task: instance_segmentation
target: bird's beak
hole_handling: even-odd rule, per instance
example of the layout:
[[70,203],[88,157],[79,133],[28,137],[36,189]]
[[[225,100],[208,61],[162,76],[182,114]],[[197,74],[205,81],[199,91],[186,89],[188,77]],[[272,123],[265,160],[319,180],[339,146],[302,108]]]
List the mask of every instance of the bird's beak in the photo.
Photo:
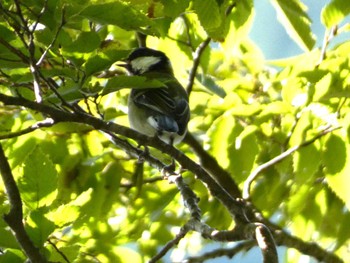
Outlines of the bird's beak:
[[128,64],[126,63],[117,63],[116,65],[120,67],[127,68],[128,66]]
[[118,61],[116,65],[120,67],[122,67],[128,69],[129,65],[130,64],[128,60],[121,60],[119,63]]

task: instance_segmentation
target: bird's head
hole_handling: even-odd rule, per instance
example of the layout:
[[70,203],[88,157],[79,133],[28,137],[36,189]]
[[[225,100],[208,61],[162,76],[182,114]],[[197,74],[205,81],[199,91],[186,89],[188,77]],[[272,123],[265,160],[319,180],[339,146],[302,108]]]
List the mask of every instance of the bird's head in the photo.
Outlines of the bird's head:
[[131,52],[127,59],[125,60],[125,64],[119,64],[119,66],[125,67],[131,75],[142,75],[146,73],[154,72],[173,74],[172,66],[169,59],[163,52],[155,50],[149,48],[141,47],[143,48],[138,48]]

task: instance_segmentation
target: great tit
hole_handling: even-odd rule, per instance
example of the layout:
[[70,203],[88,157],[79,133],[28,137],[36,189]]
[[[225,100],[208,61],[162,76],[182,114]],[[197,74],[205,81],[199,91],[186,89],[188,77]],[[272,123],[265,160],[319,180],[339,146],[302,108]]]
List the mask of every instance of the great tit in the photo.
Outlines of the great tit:
[[144,76],[148,79],[158,79],[165,85],[158,88],[132,88],[128,100],[128,116],[131,128],[138,131],[143,134],[150,136],[158,136],[160,139],[169,144],[176,144],[182,141],[187,131],[187,124],[190,118],[190,112],[187,92],[177,80],[174,75],[170,60],[163,52],[144,47],[136,49],[130,53],[124,64],[118,64],[127,69],[130,75]]

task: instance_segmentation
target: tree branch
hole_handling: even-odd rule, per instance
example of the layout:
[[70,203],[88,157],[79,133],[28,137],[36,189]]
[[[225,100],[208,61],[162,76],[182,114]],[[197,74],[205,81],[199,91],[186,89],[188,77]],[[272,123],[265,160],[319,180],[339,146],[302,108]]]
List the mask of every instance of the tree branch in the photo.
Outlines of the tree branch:
[[285,151],[279,155],[275,157],[269,161],[257,167],[248,177],[244,183],[243,190],[243,198],[245,199],[249,199],[250,197],[250,189],[251,185],[256,178],[265,170],[274,165],[280,162],[292,154],[296,151],[303,147],[305,147],[313,143],[320,138],[329,133],[334,131],[335,130],[341,128],[339,127],[326,127],[325,129],[315,136],[309,140],[308,140]]
[[179,243],[181,239],[185,237],[189,230],[186,226],[186,225],[180,229],[180,231],[173,240],[169,241],[160,251],[160,252],[156,254],[153,258],[150,259],[149,263],[154,263],[161,259],[164,255],[165,256],[168,251],[173,247]]
[[189,78],[188,83],[186,87],[186,90],[189,95],[192,91],[196,74],[200,63],[200,61],[202,54],[206,48],[209,44],[211,40],[211,38],[209,37],[205,40],[198,46],[193,54],[193,65],[189,74]]
[[[139,144],[154,147],[178,161],[181,166],[190,171],[207,186],[211,194],[215,197],[224,205],[235,220],[238,228],[243,227],[253,222],[260,222],[267,226],[272,232],[277,244],[295,248],[305,254],[309,255],[325,262],[339,263],[342,262],[339,258],[323,249],[316,244],[310,244],[303,241],[286,233],[266,219],[259,213],[255,211],[256,209],[245,200],[241,200],[238,198],[234,198],[218,184],[204,168],[190,159],[184,154],[172,146],[165,143],[156,137],[149,137],[128,128],[112,122],[106,122],[102,120],[81,112],[70,112],[30,101],[23,98],[9,96],[0,93],[0,99],[4,104],[22,106],[32,109],[52,118],[55,123],[62,122],[73,122],[82,123],[104,132],[113,137],[113,140],[117,146],[133,156],[140,157],[144,152],[140,149],[131,145],[128,141],[119,138],[118,134],[134,140]],[[221,238],[220,234],[230,238],[241,237],[241,240],[245,239],[236,229],[232,232],[228,231],[225,232],[221,231],[214,235],[210,234],[213,239]],[[141,156],[154,167],[160,170],[164,169],[164,164],[152,156]],[[201,224],[197,223],[193,225],[195,231],[199,229],[210,229]],[[202,230],[198,231],[202,233]]]
[[22,203],[21,199],[20,194],[10,168],[9,164],[5,155],[1,143],[0,146],[0,171],[2,179],[4,183],[5,187],[11,207],[9,213],[4,215],[3,217],[5,221],[10,227],[14,233],[16,239],[31,262],[39,263],[48,261],[41,254],[39,250],[33,243],[26,232],[22,221],[23,219]]
[[237,244],[235,247],[231,248],[224,249],[224,248],[217,249],[213,251],[202,254],[204,255],[194,257],[190,257],[186,259],[186,263],[195,263],[204,262],[205,260],[212,259],[225,256],[229,258],[232,258],[242,251],[247,251],[251,249],[251,248],[255,246],[255,242],[253,240],[249,240]]
[[203,149],[202,145],[198,142],[192,134],[188,132],[184,138],[184,142],[189,145],[199,158],[201,166],[205,168],[216,181],[234,198],[241,198],[241,192],[238,186],[232,178],[230,174],[220,166],[216,159]]
[[41,128],[46,127],[50,127],[54,125],[54,123],[52,119],[49,118],[42,121],[36,123],[25,129],[15,132],[7,134],[1,135],[0,136],[0,140],[12,138],[20,136],[34,131]]
[[[119,134],[137,141],[139,145],[146,145],[156,148],[172,157],[179,162],[181,166],[189,170],[197,176],[202,182],[206,184],[211,194],[219,200],[228,210],[234,219],[239,222],[246,222],[247,220],[244,214],[245,207],[241,200],[238,200],[234,198],[224,189],[198,164],[193,161],[183,153],[172,146],[162,141],[157,137],[149,137],[129,128],[117,124],[112,122],[106,122],[102,120],[81,112],[77,112],[73,113],[54,108],[43,104],[30,101],[23,98],[9,96],[0,93],[0,100],[5,104],[23,106],[35,110],[51,117],[56,123],[61,122],[72,122],[83,123],[91,126],[98,130],[104,131],[110,135],[113,133]],[[121,146],[124,145],[121,140],[118,140]]]
[[262,252],[263,258],[263,262],[266,263],[278,263],[278,258],[276,245],[273,237],[271,233],[267,227],[264,224],[260,223],[255,223],[255,238]]

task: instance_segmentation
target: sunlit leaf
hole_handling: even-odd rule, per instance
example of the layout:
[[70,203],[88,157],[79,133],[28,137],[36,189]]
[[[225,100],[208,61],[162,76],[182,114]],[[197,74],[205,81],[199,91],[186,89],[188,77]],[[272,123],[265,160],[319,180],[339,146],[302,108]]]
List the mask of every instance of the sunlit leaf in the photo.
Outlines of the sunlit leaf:
[[208,132],[211,139],[211,151],[212,155],[219,159],[220,159],[220,164],[224,167],[228,167],[230,160],[227,150],[228,146],[232,143],[230,135],[233,131],[235,127],[235,122],[233,117],[229,115],[224,115],[217,119]]
[[55,227],[56,227],[54,223],[46,218],[44,210],[37,210],[32,212],[27,220],[27,231],[31,238],[38,247],[42,246],[46,241],[49,235],[54,231]]
[[90,5],[83,10],[80,14],[81,15],[92,20],[92,21],[103,24],[109,24],[116,25],[120,27],[128,30],[137,29],[144,26],[148,26],[150,22],[146,16],[142,13],[135,9],[131,6],[121,2],[111,2],[100,4]]
[[39,146],[36,146],[32,151],[27,157],[24,162],[23,167],[23,173],[19,180],[19,187],[22,193],[22,197],[25,202],[29,206],[33,208],[37,208],[50,205],[56,197],[57,191],[57,173],[55,168],[53,164],[49,158],[44,154]]
[[272,3],[276,10],[278,18],[285,28],[287,32],[291,37],[303,50],[307,51],[312,49],[315,43],[315,38],[310,28],[311,23],[310,19],[307,15],[305,5],[301,2],[297,0],[273,0]]
[[214,29],[212,28],[216,28],[221,25],[222,19],[220,13],[219,7],[216,1],[214,0],[208,0],[204,2],[200,0],[195,0],[194,3],[194,8],[198,15],[200,21],[203,27],[207,30]]
[[304,147],[302,148],[297,152],[293,155],[293,166],[295,174],[295,182],[299,184],[302,184],[312,180],[312,179],[319,168],[319,167],[321,163],[321,158],[320,160],[321,155],[320,151],[313,145],[309,145],[311,146]]
[[344,142],[344,141],[340,136],[331,134],[326,143],[326,148],[324,153],[322,156],[322,160],[325,166],[327,173],[326,177],[328,184],[333,191],[346,205],[349,210],[350,206],[350,197],[347,185],[347,183],[350,179],[350,165],[347,161],[347,157],[350,153],[350,149],[349,144]]
[[345,17],[349,15],[350,11],[350,6],[348,2],[347,1],[339,0],[333,0],[325,6],[323,7],[321,15],[321,22],[328,28],[339,24]]

